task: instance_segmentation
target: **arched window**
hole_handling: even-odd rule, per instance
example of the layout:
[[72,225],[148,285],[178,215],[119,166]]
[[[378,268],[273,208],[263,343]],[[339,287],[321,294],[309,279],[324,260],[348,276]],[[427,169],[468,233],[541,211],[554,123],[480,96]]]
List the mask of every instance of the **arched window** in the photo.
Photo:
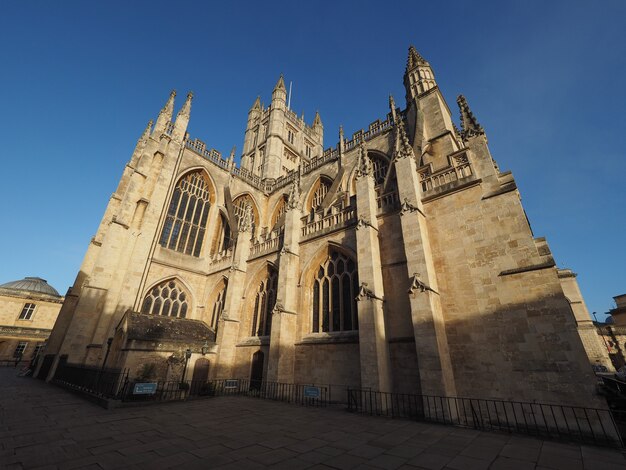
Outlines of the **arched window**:
[[217,327],[219,319],[223,311],[226,292],[227,286],[224,286],[222,290],[218,294],[214,303],[212,313],[211,319],[210,326],[213,330],[217,331]]
[[144,300],[142,305],[141,312],[145,314],[160,315],[185,318],[189,307],[188,295],[179,283],[174,280],[169,280],[155,286],[149,291]]
[[376,186],[383,185],[389,169],[389,165],[386,159],[378,157],[370,157],[372,164],[373,174]]
[[358,330],[358,320],[356,302],[356,297],[358,293],[358,277],[356,263],[350,258],[336,251],[332,251],[330,255],[317,271],[313,285],[313,297],[312,332],[328,332]]
[[282,219],[281,218],[286,212],[288,196],[283,195],[277,204],[272,219],[271,225],[272,229],[276,228],[276,227]]
[[257,290],[252,318],[252,327],[251,336],[268,336],[271,331],[271,320],[272,312],[274,308],[276,300],[277,284],[278,274],[275,270],[270,269],[267,276],[260,284]]
[[237,217],[238,228],[241,229],[241,227],[245,212],[248,206],[251,208],[253,217],[252,226],[252,233],[254,233],[254,229],[257,223],[257,214],[254,203],[252,199],[247,193],[238,197],[233,201],[234,211]]
[[159,242],[161,246],[183,253],[199,257],[202,246],[210,204],[209,182],[201,171],[196,171],[188,174],[179,180],[173,193]]
[[309,201],[307,205],[307,210],[313,212],[319,210],[332,184],[332,181],[325,177],[321,177],[314,185],[312,189],[312,193],[309,197]]

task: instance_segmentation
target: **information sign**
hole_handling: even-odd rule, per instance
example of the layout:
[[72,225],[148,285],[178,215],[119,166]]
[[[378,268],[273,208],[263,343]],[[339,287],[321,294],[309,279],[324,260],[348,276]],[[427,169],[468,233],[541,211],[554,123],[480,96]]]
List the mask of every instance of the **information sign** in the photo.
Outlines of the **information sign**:
[[311,386],[305,386],[304,389],[304,397],[307,398],[315,398],[319,399],[321,394],[320,388],[319,387]]
[[235,379],[228,379],[230,380],[225,380],[224,384],[224,388],[227,389],[233,389],[238,388],[239,384],[239,380]]
[[145,395],[155,394],[157,389],[157,383],[136,383],[133,390],[133,394],[138,395],[142,395],[147,394]]

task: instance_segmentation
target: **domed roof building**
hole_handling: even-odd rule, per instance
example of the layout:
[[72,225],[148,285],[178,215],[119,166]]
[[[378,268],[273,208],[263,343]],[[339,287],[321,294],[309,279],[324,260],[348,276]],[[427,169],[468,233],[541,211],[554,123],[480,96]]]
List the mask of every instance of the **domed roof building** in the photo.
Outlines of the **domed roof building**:
[[25,277],[24,279],[13,281],[0,285],[0,292],[13,292],[26,293],[38,295],[47,295],[55,297],[61,297],[61,296],[56,289],[48,284],[46,280],[39,277]]
[[46,280],[39,277],[26,277],[22,279],[0,284],[0,364],[6,363],[25,364],[36,359],[44,346],[58,315],[64,299],[55,288],[48,284]]

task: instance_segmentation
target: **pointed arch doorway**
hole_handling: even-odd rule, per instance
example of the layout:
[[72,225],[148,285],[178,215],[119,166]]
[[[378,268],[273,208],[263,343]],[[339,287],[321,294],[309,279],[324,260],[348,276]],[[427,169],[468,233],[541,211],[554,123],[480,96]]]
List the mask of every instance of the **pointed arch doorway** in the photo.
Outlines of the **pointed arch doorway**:
[[264,357],[264,353],[259,350],[253,354],[252,358],[250,378],[250,390],[260,390],[263,379]]

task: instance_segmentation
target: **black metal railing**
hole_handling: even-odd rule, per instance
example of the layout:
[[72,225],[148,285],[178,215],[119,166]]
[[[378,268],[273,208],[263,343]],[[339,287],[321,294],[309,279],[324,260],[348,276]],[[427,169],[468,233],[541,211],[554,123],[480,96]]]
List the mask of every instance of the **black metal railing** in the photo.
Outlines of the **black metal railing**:
[[250,379],[220,379],[211,381],[158,381],[150,383],[131,381],[126,381],[121,388],[117,398],[125,402],[172,401],[187,400],[209,396],[245,396],[287,402],[307,406],[327,406],[330,402],[330,391],[328,386],[320,386],[305,384],[296,384],[249,380]]
[[622,445],[622,440],[611,410],[602,409],[510,401],[389,393],[347,388],[348,410],[372,415],[413,419],[485,430],[494,430],[531,435],[544,438],[591,443],[603,445]]
[[214,396],[235,395],[240,395],[297,404],[307,406],[317,406],[324,407],[329,405],[331,401],[330,387],[326,385],[282,383],[278,382],[259,381],[247,379],[221,379],[209,382],[213,390]]
[[54,383],[95,396],[107,398],[117,398],[121,386],[128,375],[128,370],[94,368],[64,363],[59,362],[53,380]]

